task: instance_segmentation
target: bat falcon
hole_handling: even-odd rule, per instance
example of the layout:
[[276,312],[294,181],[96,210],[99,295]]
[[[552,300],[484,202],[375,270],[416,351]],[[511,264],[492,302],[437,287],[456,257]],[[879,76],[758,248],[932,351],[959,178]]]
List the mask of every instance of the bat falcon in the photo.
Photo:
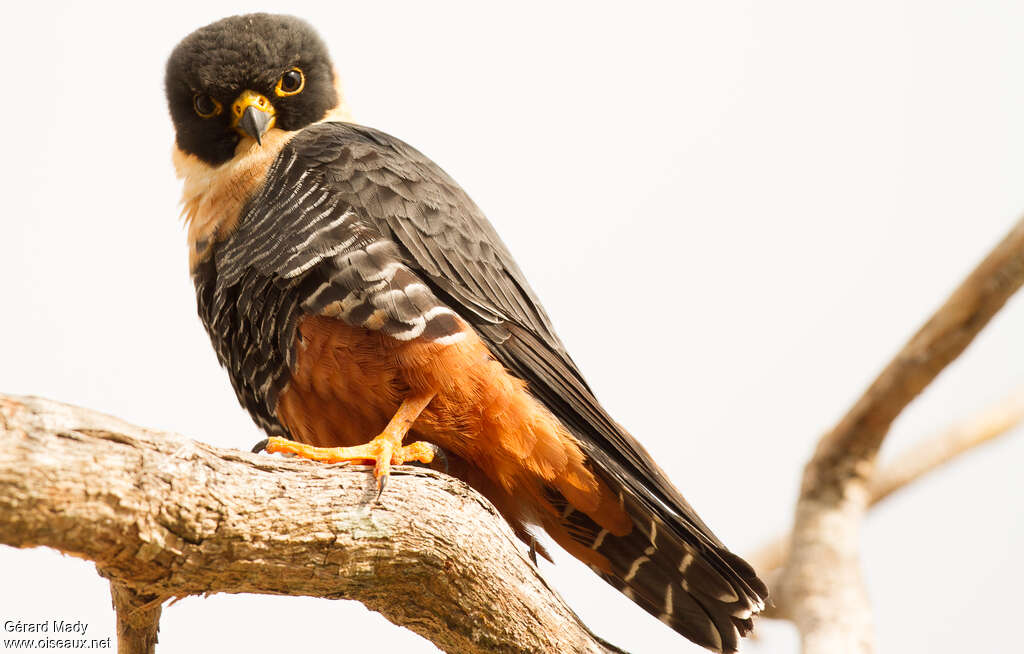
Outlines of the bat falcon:
[[733,652],[765,604],[768,590],[749,565],[721,543],[638,442],[604,410],[570,356],[510,252],[467,193],[433,161],[396,137],[350,121],[327,49],[310,25],[292,16],[253,14],[221,19],[190,34],[171,52],[166,70],[166,93],[176,134],[173,160],[183,184],[183,209],[198,312],[240,402],[269,437],[266,450],[293,453],[316,460],[372,463],[382,491],[390,466],[412,461],[430,462],[440,449],[449,459],[449,471],[486,495],[524,541],[536,526],[626,596],[680,634],[714,651]]

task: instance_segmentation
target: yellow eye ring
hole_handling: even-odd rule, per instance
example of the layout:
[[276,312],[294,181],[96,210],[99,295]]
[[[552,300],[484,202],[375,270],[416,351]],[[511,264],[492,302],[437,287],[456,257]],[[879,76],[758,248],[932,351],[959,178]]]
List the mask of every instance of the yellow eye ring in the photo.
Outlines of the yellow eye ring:
[[303,72],[298,67],[293,67],[280,78],[275,87],[275,94],[280,97],[285,97],[295,95],[299,93],[304,89],[305,79]]
[[206,94],[196,93],[193,98],[193,104],[195,112],[202,118],[206,119],[220,114],[222,110],[222,104],[217,100]]

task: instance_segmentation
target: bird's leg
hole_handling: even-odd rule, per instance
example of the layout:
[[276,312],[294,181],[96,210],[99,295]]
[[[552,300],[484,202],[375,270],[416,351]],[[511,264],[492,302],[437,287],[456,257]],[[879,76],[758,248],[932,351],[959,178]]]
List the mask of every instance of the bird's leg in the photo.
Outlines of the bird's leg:
[[373,461],[375,465],[374,473],[380,490],[384,488],[391,466],[413,461],[430,464],[438,452],[438,448],[430,443],[419,441],[406,446],[402,445],[404,438],[422,412],[433,398],[435,392],[406,397],[383,431],[366,444],[353,447],[337,447],[329,448],[310,446],[283,438],[275,437],[268,438],[264,449],[269,453],[282,452],[291,453],[303,458],[328,463],[363,461]]

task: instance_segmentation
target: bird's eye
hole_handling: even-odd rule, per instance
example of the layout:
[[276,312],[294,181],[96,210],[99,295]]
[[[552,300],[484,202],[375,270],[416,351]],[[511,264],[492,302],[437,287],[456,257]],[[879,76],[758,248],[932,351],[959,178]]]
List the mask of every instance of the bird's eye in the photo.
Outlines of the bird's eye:
[[292,68],[284,74],[278,82],[275,88],[276,95],[280,97],[295,95],[303,90],[305,80],[302,71],[298,68]]
[[196,93],[193,99],[194,108],[197,114],[203,118],[210,118],[220,113],[222,109],[221,103],[207,94]]

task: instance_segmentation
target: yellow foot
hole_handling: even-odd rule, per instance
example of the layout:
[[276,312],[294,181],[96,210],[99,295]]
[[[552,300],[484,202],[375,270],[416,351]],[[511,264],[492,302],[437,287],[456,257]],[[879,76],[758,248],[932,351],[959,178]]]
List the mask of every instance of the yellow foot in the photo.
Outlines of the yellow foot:
[[440,450],[430,442],[420,441],[405,446],[397,445],[392,434],[384,432],[365,444],[359,446],[326,448],[307,445],[279,437],[269,437],[263,448],[269,453],[291,453],[303,458],[326,463],[374,462],[374,474],[381,492],[385,486],[391,465],[399,465],[409,462],[431,463],[438,454]]
[[361,446],[328,448],[305,445],[279,437],[272,437],[256,446],[271,452],[288,452],[312,460],[330,463],[361,461],[374,461],[374,473],[379,487],[378,498],[383,491],[391,466],[413,461],[430,464],[441,451],[435,445],[425,442],[415,442],[407,446],[402,446],[403,440],[414,423],[434,396],[433,391],[405,398],[383,431],[369,442]]

